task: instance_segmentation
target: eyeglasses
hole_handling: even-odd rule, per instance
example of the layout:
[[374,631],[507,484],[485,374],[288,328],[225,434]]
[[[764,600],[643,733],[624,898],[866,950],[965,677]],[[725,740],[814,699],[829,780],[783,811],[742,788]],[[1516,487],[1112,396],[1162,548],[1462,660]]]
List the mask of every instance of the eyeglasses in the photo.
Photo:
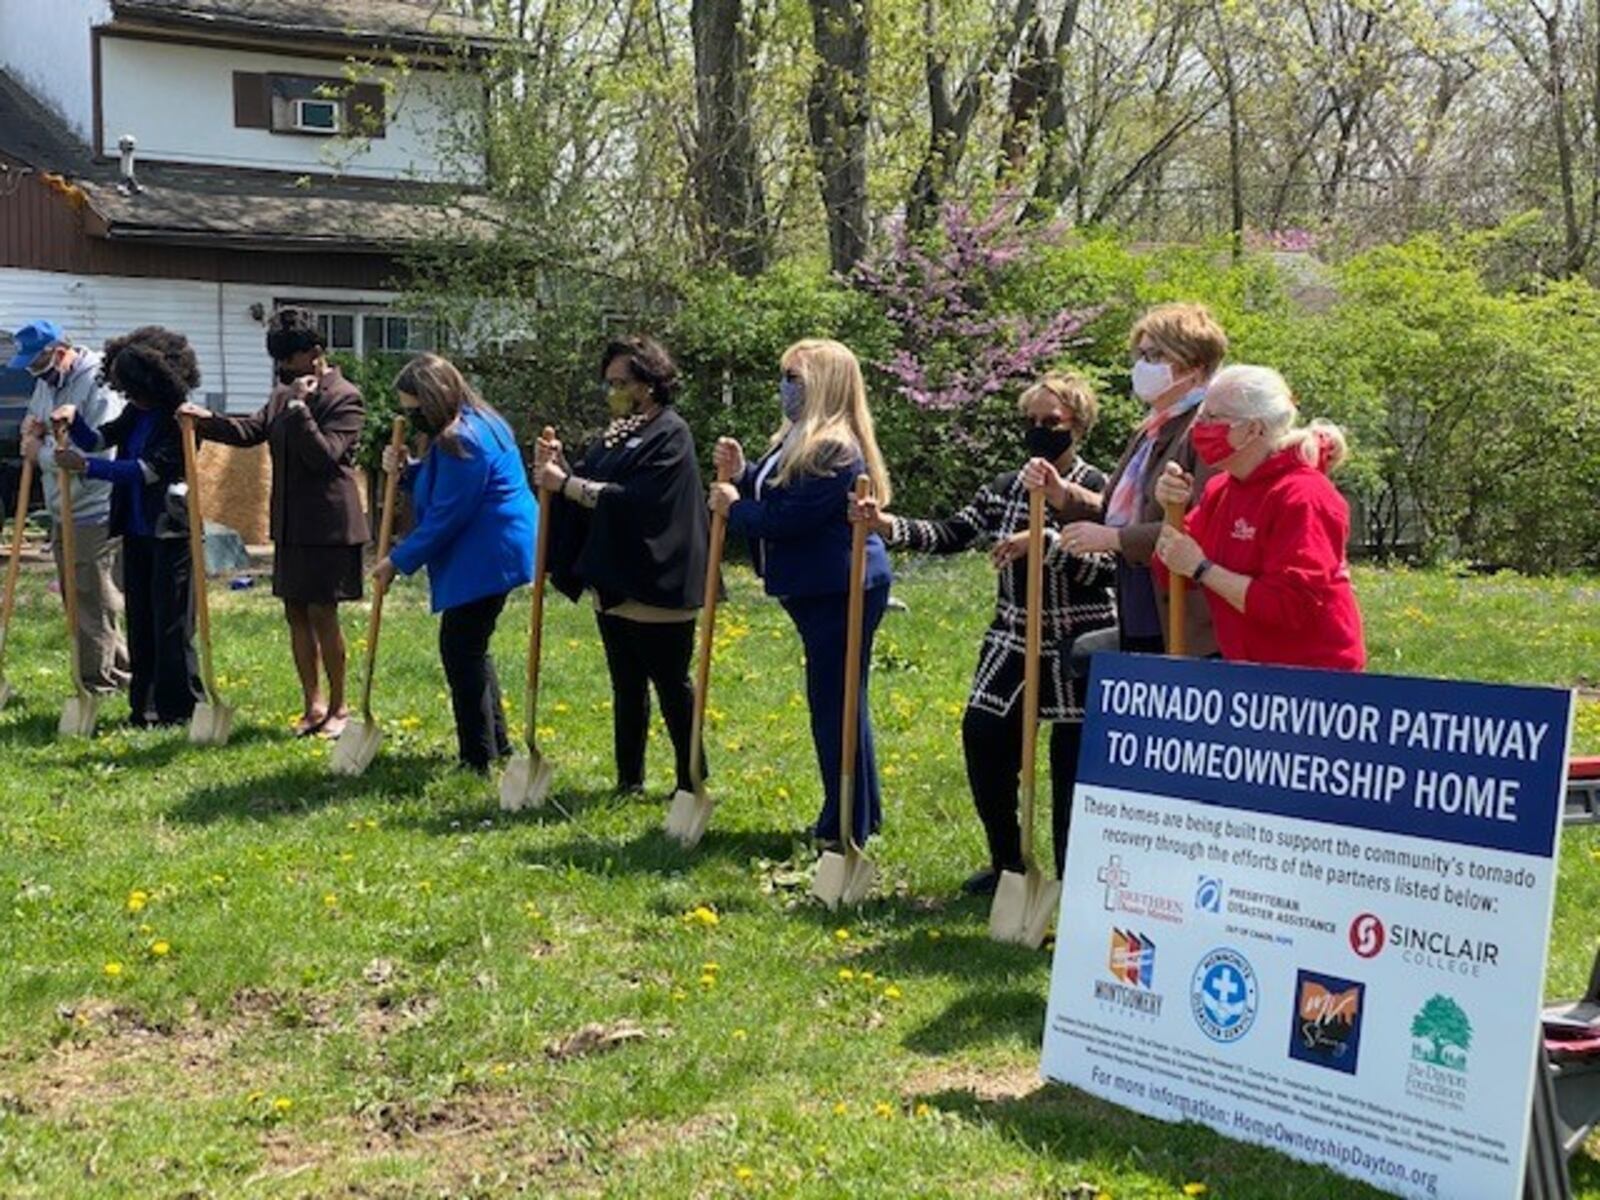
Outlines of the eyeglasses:
[[1133,362],[1143,361],[1153,364],[1160,364],[1170,362],[1169,357],[1156,347],[1140,347],[1135,349],[1133,356]]

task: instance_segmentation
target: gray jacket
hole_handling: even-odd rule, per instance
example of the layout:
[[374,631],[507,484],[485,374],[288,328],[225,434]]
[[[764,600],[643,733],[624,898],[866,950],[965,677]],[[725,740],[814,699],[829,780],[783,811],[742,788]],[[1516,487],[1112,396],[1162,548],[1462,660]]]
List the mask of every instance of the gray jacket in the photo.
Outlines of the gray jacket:
[[[68,376],[58,388],[42,380],[37,381],[28,408],[28,415],[42,421],[48,428],[51,411],[63,404],[73,404],[91,428],[97,428],[118,416],[125,406],[124,397],[99,381],[101,354],[79,348]],[[109,519],[111,483],[79,477],[73,482],[73,511],[75,525],[105,525]],[[53,438],[46,434],[37,460],[47,508],[53,521],[60,519],[60,505],[58,473],[55,466]],[[97,452],[93,457],[114,458],[115,450]]]

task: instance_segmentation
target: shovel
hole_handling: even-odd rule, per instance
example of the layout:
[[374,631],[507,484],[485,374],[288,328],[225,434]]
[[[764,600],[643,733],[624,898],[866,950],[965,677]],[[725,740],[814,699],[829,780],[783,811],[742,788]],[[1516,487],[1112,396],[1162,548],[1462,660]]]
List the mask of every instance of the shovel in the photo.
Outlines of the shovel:
[[[1169,619],[1167,652],[1170,656],[1181,657],[1186,656],[1186,624],[1185,617],[1187,586],[1187,580],[1175,571],[1169,571]],[[1180,533],[1186,532],[1184,504],[1172,502],[1164,505],[1165,523]]]
[[[66,702],[58,727],[58,737],[92,737],[96,727],[99,699],[88,691],[82,680],[78,640],[78,611],[75,580],[75,528],[72,499],[72,474],[64,468],[58,468],[60,507],[61,548],[64,567],[62,575],[62,592],[69,634],[70,666],[75,695]],[[58,449],[67,448],[66,424],[57,422],[55,433]]]
[[[367,652],[360,719],[350,721],[336,743],[330,759],[330,770],[336,774],[353,776],[361,774],[371,764],[382,744],[382,731],[372,715],[371,700],[386,584],[375,579],[367,642]],[[377,556],[380,562],[389,554],[400,472],[388,473],[385,483]],[[404,417],[395,417],[392,428],[391,446],[403,451],[405,445],[406,421]]]
[[[867,529],[865,522],[852,523],[851,577],[849,583],[846,634],[842,757],[839,787],[840,829],[843,852],[828,851],[821,856],[813,879],[812,894],[832,910],[842,903],[855,906],[865,898],[877,880],[877,869],[856,842],[853,820],[854,781],[859,711],[860,659],[864,617],[864,590]],[[871,479],[863,474],[856,481],[855,496],[866,500],[871,494]]]
[[15,595],[23,546],[28,503],[32,486],[34,463],[31,458],[23,457],[9,558],[6,569],[3,591],[0,595],[0,708],[3,708],[13,694],[13,688],[5,678],[3,668],[10,624],[14,609]]
[[181,417],[180,426],[187,484],[188,530],[203,678],[207,699],[197,704],[192,715],[188,737],[193,744],[225,745],[230,737],[235,709],[221,702],[215,679],[209,613],[203,518],[198,483],[198,469],[195,426],[192,418]]
[[1045,878],[1038,866],[1034,851],[1037,740],[1042,642],[1043,574],[1043,489],[1033,489],[1029,497],[1029,530],[1026,584],[1025,651],[1020,789],[1021,854],[1024,872],[1002,871],[992,904],[989,929],[992,940],[1017,944],[1033,949],[1041,945],[1052,917],[1060,904],[1061,882]]
[[[542,807],[550,788],[553,772],[550,762],[541,755],[536,742],[536,714],[542,646],[542,626],[553,491],[540,488],[527,663],[525,732],[527,753],[514,755],[501,777],[499,792],[501,809],[508,811]],[[541,434],[541,441],[550,442],[556,437],[554,429],[546,425]]]
[[[712,658],[721,564],[726,532],[726,515],[719,512],[712,516],[692,722],[689,770],[694,790],[678,790],[673,796],[666,820],[665,833],[687,849],[692,849],[702,839],[715,803],[704,786],[702,741]],[[717,477],[719,484],[730,481],[726,471],[719,469]]]

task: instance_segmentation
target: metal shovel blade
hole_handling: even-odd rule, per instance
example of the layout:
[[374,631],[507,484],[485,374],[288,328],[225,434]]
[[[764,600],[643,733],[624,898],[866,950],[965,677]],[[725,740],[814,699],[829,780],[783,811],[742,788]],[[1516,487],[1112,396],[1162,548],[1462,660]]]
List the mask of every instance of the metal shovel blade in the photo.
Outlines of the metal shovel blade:
[[335,744],[330,760],[330,771],[335,774],[353,776],[362,774],[375,758],[381,746],[383,738],[381,729],[376,722],[355,719],[350,721]]
[[704,835],[714,808],[714,801],[705,790],[694,791],[679,789],[672,798],[665,822],[665,833],[687,849],[691,849],[697,845]]
[[99,702],[99,698],[89,694],[80,694],[69,699],[65,704],[58,727],[58,737],[92,737],[95,731]]
[[1008,870],[1002,872],[992,902],[989,925],[989,933],[992,940],[1007,943],[1020,943],[1029,911],[1029,883],[1031,875]]
[[197,704],[191,719],[188,735],[190,742],[196,744],[225,745],[231,736],[234,713],[232,706],[202,702]]
[[1043,943],[1052,919],[1059,911],[1062,886],[1060,880],[1051,880],[1036,871],[1029,875],[1030,891],[1026,916],[1022,926],[1019,944],[1031,949],[1037,949]]
[[865,899],[877,881],[877,867],[854,847],[842,852],[827,851],[819,859],[812,885],[812,895],[823,902],[830,910],[841,904],[854,905]]
[[505,811],[517,811],[527,808],[541,808],[549,792],[553,776],[553,767],[542,755],[519,754],[512,758],[501,777],[499,789],[500,808]]

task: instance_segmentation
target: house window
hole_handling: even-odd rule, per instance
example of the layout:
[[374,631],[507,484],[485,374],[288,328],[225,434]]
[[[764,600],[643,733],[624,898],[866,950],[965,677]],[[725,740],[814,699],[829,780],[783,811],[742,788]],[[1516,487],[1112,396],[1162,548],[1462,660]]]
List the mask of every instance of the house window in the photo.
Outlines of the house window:
[[292,128],[298,132],[326,134],[337,134],[341,129],[341,106],[338,101],[331,99],[313,99],[302,98],[292,101]]
[[311,309],[328,350],[364,358],[376,355],[406,356],[439,348],[437,325],[432,318],[414,314],[395,313],[388,310],[283,300],[278,306],[293,304]]
[[235,127],[262,129],[277,134],[327,137],[349,132],[361,137],[380,139],[386,135],[387,97],[383,84],[372,82],[353,83],[343,78],[247,72],[233,72]]

